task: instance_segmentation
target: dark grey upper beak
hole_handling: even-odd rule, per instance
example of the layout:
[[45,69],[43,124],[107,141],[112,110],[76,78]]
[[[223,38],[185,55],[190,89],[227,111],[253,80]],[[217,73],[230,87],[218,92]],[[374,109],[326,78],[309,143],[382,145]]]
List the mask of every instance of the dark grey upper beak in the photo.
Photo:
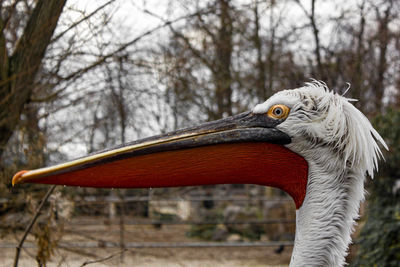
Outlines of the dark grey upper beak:
[[[105,159],[105,162],[122,159],[128,157],[166,151],[210,145],[228,143],[257,142],[265,142],[283,145],[291,142],[291,138],[280,130],[273,128],[283,121],[281,120],[273,119],[263,114],[254,114],[251,112],[246,112],[237,115],[214,121],[208,122],[195,126],[171,132],[161,135],[154,136],[129,143],[113,148],[114,149],[149,142],[153,142],[158,145],[145,147],[139,150],[135,150],[127,153],[121,154],[115,157]],[[159,143],[160,140],[169,140],[171,141]]]

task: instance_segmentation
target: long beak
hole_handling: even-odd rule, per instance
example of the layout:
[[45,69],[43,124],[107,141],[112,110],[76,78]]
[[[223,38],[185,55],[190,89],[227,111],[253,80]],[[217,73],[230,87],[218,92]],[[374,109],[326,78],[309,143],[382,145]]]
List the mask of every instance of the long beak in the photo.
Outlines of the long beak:
[[247,112],[238,115],[193,127],[136,141],[113,149],[100,152],[62,164],[30,171],[21,171],[14,175],[12,181],[13,185],[20,183],[35,183],[68,185],[90,187],[127,188],[142,188],[184,186],[219,184],[255,184],[278,187],[284,190],[293,197],[297,208],[301,206],[305,196],[307,180],[308,167],[307,163],[303,158],[282,146],[291,142],[290,136],[274,128],[280,122],[264,115]]

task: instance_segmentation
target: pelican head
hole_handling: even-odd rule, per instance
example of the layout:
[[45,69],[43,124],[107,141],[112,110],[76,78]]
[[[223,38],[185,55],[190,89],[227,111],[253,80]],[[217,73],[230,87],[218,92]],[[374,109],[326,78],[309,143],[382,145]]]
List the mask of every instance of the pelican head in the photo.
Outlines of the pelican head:
[[355,220],[357,217],[360,203],[364,198],[364,181],[367,173],[372,177],[382,154],[378,146],[378,142],[387,149],[385,142],[373,128],[367,118],[351,104],[351,100],[330,91],[324,83],[315,81],[297,89],[280,91],[263,103],[256,106],[249,112],[193,127],[141,140],[65,163],[32,171],[20,171],[13,178],[13,184],[26,182],[82,186],[123,188],[180,186],[237,183],[250,183],[277,187],[287,192],[294,200],[296,207],[296,234],[291,266],[343,266]]

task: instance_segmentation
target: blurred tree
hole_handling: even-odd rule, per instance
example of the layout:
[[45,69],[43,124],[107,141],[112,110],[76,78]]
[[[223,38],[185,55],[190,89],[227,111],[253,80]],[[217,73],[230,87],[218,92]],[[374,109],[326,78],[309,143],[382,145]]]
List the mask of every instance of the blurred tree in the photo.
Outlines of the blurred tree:
[[161,80],[166,86],[166,99],[173,111],[177,127],[200,121],[216,119],[246,110],[257,102],[264,101],[276,91],[281,88],[299,86],[304,80],[304,71],[301,65],[297,64],[294,53],[287,48],[295,41],[298,33],[283,27],[285,9],[272,1],[253,1],[245,4],[222,0],[203,1],[201,4],[182,2],[182,10],[196,10],[195,16],[188,17],[185,24],[170,25],[171,32],[168,43],[160,43],[163,61],[159,68]]
[[[52,36],[66,1],[51,0],[49,1],[39,0],[31,12],[26,12],[25,18],[19,8],[19,1],[13,1],[6,7],[4,1],[0,2],[1,13],[0,24],[0,113],[0,160],[7,143],[19,122],[21,114],[25,105],[30,101],[33,90],[33,86],[36,75],[39,70],[47,48],[51,41]],[[12,28],[15,24],[15,19],[21,19],[22,16],[22,21],[26,23],[22,34],[18,33],[19,28],[23,25]],[[13,37],[20,35],[14,42],[7,41],[7,34],[14,33]],[[18,18],[14,17],[14,13],[20,13]]]
[[369,191],[371,192],[368,203],[367,220],[363,228],[358,242],[359,246],[358,254],[355,260],[353,261],[352,266],[380,266],[385,267],[394,266],[398,266],[400,259],[400,171],[399,163],[400,161],[400,126],[400,110],[390,109],[386,114],[375,117],[375,126],[380,132],[389,146],[390,150],[385,156],[386,160],[386,164],[382,164],[378,176],[369,185]]
[[[312,50],[307,45],[305,49],[298,50],[298,54],[305,54],[307,64],[303,66],[307,69],[305,76],[323,80],[333,89],[340,93],[344,93],[346,89],[345,83],[349,82],[352,86],[347,96],[360,100],[354,104],[366,113],[373,115],[383,111],[387,105],[382,105],[385,98],[385,90],[391,87],[395,90],[391,92],[392,97],[396,95],[395,91],[399,91],[396,80],[399,75],[391,70],[398,68],[399,51],[396,47],[398,43],[400,18],[399,14],[400,6],[398,1],[386,0],[379,1],[363,0],[356,4],[343,7],[341,1],[336,1],[330,4],[334,6],[333,12],[326,12],[323,8],[327,3],[322,1],[310,0],[305,1],[293,0],[301,9],[307,21],[301,31],[305,36],[312,36],[302,41],[313,41]],[[395,105],[395,97],[386,98],[385,104]],[[305,63],[296,62],[300,65]]]
[[178,100],[171,103],[173,106],[185,102],[190,105],[195,106],[205,115],[207,119],[215,119],[232,114],[232,81],[233,21],[235,10],[230,1],[222,0],[216,0],[208,3],[206,14],[197,6],[197,16],[190,17],[189,24],[183,27],[176,28],[171,25],[170,28],[172,33],[170,46],[165,47],[165,57],[168,61],[165,63],[171,66],[165,74],[170,80],[173,86],[168,86],[168,93],[170,98]]

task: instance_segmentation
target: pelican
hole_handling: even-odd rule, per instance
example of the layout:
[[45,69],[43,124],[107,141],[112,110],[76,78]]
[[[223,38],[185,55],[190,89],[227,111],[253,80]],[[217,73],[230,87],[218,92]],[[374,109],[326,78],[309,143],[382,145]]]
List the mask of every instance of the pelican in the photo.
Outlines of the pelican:
[[247,183],[278,187],[288,193],[294,200],[296,207],[296,228],[295,241],[290,266],[344,266],[351,235],[359,210],[360,202],[364,200],[364,182],[367,175],[373,177],[374,172],[378,167],[378,161],[382,156],[379,143],[387,150],[385,142],[363,114],[351,104],[351,100],[329,90],[325,83],[313,80],[300,88],[280,91],[263,103],[256,105],[251,111],[230,117],[165,134],[144,139],[65,163],[41,169],[18,172],[13,178],[12,183],[39,183],[94,187],[135,188]]

